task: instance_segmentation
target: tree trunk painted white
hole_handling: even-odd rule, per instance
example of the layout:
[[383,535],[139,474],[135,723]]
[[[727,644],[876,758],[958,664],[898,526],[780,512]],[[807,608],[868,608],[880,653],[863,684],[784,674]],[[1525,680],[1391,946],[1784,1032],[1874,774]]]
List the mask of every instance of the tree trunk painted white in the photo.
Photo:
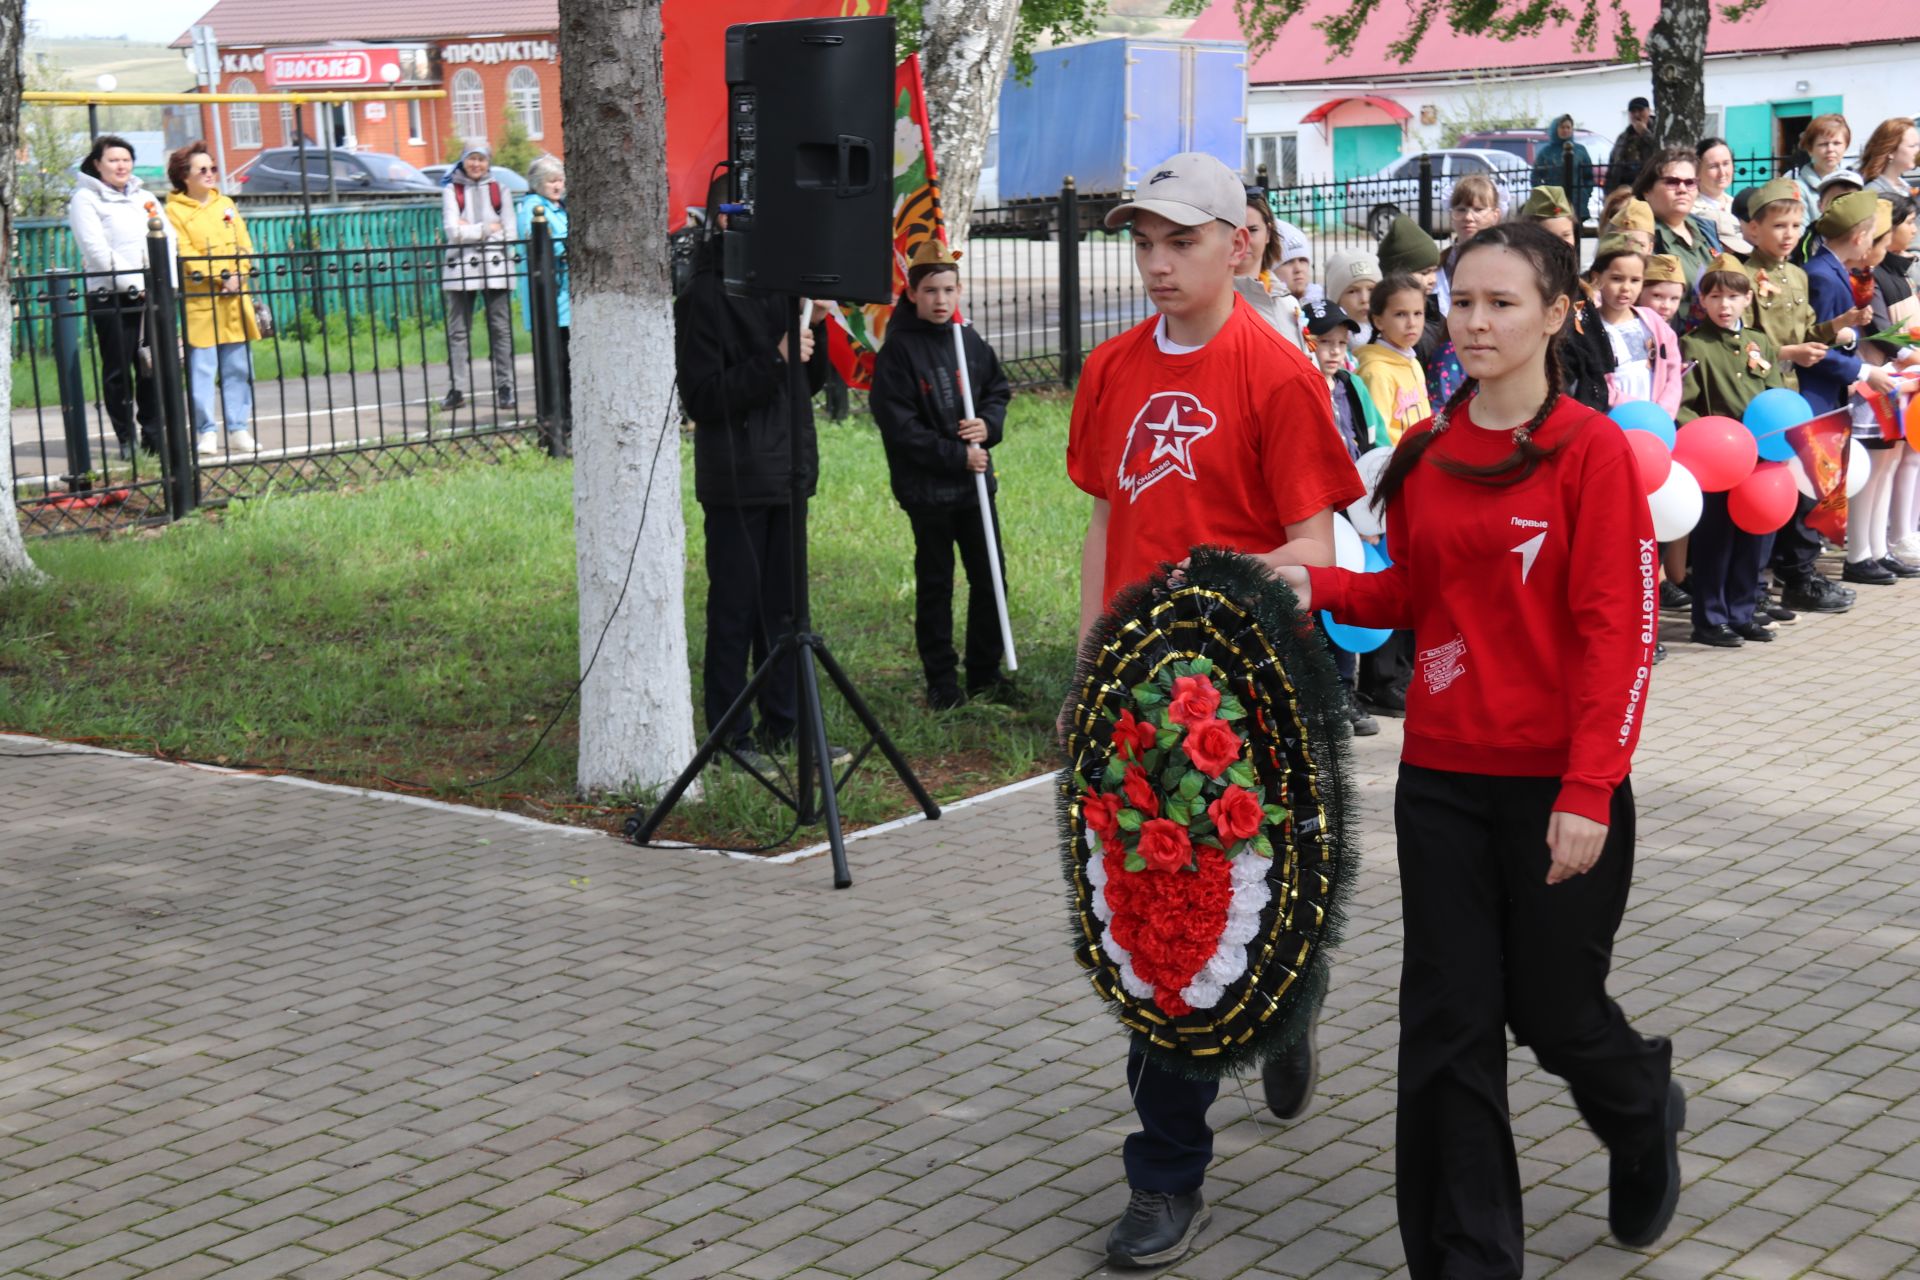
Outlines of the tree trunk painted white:
[[1659,16],[1649,31],[1647,47],[1651,70],[1656,132],[1662,145],[1694,146],[1705,130],[1704,57],[1711,16],[1710,0],[1662,0]]
[[[584,793],[664,785],[695,753],[684,613],[685,531],[682,513],[678,415],[672,411],[674,359],[667,238],[667,201],[660,0],[560,0],[563,129],[576,141],[567,162],[570,211],[571,371],[580,658],[584,670],[600,649],[582,690],[577,783]],[[601,642],[624,582],[627,594]],[[630,578],[627,570],[638,530],[640,539]]]
[[923,7],[922,67],[935,158],[940,177],[940,195],[950,243],[963,247],[993,114],[1011,55],[1015,27],[1019,16],[1019,0],[927,0]]
[[[12,245],[12,210],[16,176],[16,160],[23,82],[22,53],[24,0],[0,0],[0,244]],[[23,580],[37,580],[42,576],[29,558],[20,531],[15,504],[10,413],[0,417],[0,586]],[[10,404],[12,351],[10,277],[0,271],[0,407]]]

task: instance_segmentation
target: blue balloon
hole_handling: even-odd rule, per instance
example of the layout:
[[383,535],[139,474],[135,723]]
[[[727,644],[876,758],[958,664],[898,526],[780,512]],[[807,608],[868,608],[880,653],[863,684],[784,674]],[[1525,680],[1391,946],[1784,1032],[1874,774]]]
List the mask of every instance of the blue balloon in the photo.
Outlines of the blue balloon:
[[1374,573],[1391,566],[1392,562],[1384,549],[1384,539],[1379,543],[1363,542],[1363,549],[1365,557],[1365,572]]
[[1661,439],[1670,450],[1674,445],[1678,435],[1673,417],[1657,404],[1650,401],[1630,401],[1611,407],[1607,414],[1622,430],[1644,430]]
[[1381,647],[1390,637],[1392,633],[1390,629],[1374,629],[1349,626],[1335,622],[1328,612],[1321,610],[1320,619],[1329,639],[1336,647],[1353,654],[1369,653]]
[[1811,406],[1802,394],[1786,388],[1771,388],[1761,392],[1748,404],[1742,422],[1755,437],[1760,459],[1782,463],[1794,456],[1794,450],[1784,434],[1787,429],[1803,424],[1815,416]]

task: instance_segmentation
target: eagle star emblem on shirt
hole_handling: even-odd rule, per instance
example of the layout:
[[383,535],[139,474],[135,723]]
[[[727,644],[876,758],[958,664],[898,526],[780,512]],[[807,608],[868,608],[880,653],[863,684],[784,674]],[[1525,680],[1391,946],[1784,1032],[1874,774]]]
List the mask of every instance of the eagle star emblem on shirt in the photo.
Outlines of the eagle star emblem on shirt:
[[1197,478],[1192,455],[1193,445],[1214,431],[1218,418],[1190,392],[1172,391],[1154,394],[1140,409],[1129,430],[1120,460],[1118,487],[1135,502],[1146,489],[1168,475],[1178,474],[1191,481]]

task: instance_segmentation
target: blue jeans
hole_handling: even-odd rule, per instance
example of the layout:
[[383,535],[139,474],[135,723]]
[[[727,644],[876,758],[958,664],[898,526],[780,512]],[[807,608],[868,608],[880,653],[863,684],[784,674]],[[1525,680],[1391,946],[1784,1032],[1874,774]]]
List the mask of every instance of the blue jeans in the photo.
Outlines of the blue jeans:
[[213,434],[218,428],[212,413],[217,368],[226,429],[230,432],[250,429],[253,401],[250,350],[246,342],[233,342],[211,347],[188,347],[188,356],[191,408],[196,433]]

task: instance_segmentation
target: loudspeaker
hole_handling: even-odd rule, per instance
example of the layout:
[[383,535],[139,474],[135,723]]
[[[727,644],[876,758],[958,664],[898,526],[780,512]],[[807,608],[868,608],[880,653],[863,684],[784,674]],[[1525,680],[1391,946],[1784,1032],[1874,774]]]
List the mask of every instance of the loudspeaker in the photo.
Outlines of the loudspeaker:
[[853,302],[891,301],[894,24],[891,16],[739,24],[728,28],[726,38],[729,153],[734,204],[723,240],[723,275],[730,292],[794,295]]

